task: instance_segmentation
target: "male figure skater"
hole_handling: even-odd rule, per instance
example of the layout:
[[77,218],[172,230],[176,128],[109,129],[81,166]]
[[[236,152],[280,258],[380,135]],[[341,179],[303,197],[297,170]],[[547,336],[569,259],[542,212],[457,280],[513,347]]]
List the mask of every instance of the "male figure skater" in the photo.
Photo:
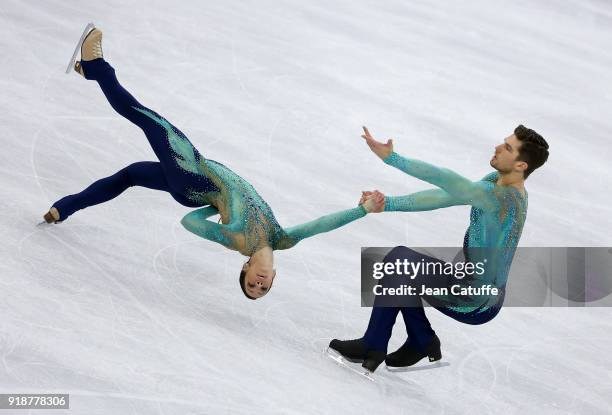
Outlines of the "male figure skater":
[[[384,162],[412,176],[437,186],[437,188],[397,197],[385,197],[384,211],[426,211],[458,205],[471,205],[470,224],[464,236],[463,251],[465,259],[473,263],[482,262],[487,263],[485,275],[453,280],[465,286],[492,286],[500,290],[498,295],[450,295],[428,294],[407,297],[407,306],[374,306],[366,332],[362,338],[346,341],[332,340],[329,346],[351,361],[362,362],[364,368],[373,372],[384,359],[388,367],[402,367],[411,366],[426,356],[433,362],[441,358],[440,342],[425,315],[421,299],[455,320],[468,324],[483,324],[494,318],[502,306],[508,273],[526,218],[528,196],[523,184],[530,174],[545,163],[549,155],[547,142],[533,130],[520,125],[496,147],[489,165],[496,170],[479,181],[473,182],[448,169],[437,167],[422,161],[403,157],[394,152],[392,139],[384,143],[374,139],[365,126],[363,138],[372,151]],[[424,255],[405,247],[395,247],[384,259],[384,263],[407,259],[411,262],[445,263],[439,259]],[[396,351],[387,356],[387,347],[398,312],[402,312],[409,339]],[[445,280],[441,274],[416,277],[424,284]],[[364,192],[363,197],[369,197],[380,192]],[[453,277],[443,282],[446,286]]]

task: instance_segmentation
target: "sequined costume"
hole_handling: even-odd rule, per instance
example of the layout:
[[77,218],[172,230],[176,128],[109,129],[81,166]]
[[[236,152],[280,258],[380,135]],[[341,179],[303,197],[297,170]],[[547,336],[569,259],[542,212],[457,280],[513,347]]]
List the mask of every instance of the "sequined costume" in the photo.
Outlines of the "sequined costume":
[[[476,280],[470,278],[458,279],[457,283],[465,285],[490,284],[504,291],[512,260],[526,219],[528,196],[526,191],[524,197],[516,187],[495,185],[499,177],[499,172],[492,172],[479,181],[473,182],[448,169],[437,167],[422,161],[403,157],[393,152],[384,162],[414,177],[439,187],[405,196],[385,197],[385,211],[423,211],[459,205],[471,205],[470,224],[464,236],[464,257],[473,263],[482,262],[486,264],[486,272]],[[484,311],[489,307],[495,306],[502,296],[482,296],[466,297],[451,296],[439,298],[448,307],[460,312],[471,312]]]
[[[338,228],[366,215],[365,209],[361,206],[327,215],[313,221],[284,229],[278,224],[271,209],[256,191],[252,185],[221,163],[204,158],[181,131],[156,112],[145,107],[120,85],[110,64],[102,58],[81,62],[86,79],[96,80],[111,105],[115,111],[142,129],[160,162],[145,161],[134,163],[108,177],[98,180],[79,193],[64,197],[52,204],[59,210],[61,222],[78,210],[110,200],[132,186],[141,186],[170,193],[177,202],[187,207],[204,207],[185,215],[181,222],[186,229],[202,237],[249,256],[262,247],[268,246],[275,250],[291,248],[302,239]],[[206,219],[220,213],[221,223],[216,223]]]
[[[444,314],[463,323],[473,325],[484,324],[496,317],[502,306],[509,269],[526,219],[527,203],[527,192],[524,198],[517,188],[495,185],[500,175],[496,172],[490,173],[481,180],[473,182],[448,169],[437,167],[422,161],[411,159],[393,153],[383,161],[410,175],[435,185],[439,188],[419,192],[404,196],[386,196],[385,201],[385,211],[426,211],[458,205],[471,205],[470,224],[464,236],[463,259],[473,262],[486,261],[485,274],[472,278],[457,279],[451,275],[440,281],[440,274],[417,277],[426,286],[439,284],[443,286],[456,283],[462,286],[476,286],[490,283],[501,290],[501,294],[493,296],[477,296],[435,295],[407,296],[404,306],[384,306],[385,298],[379,297],[373,306],[367,329],[361,339],[368,349],[387,352],[388,345],[397,316],[401,312],[405,324],[408,338],[403,346],[419,352],[425,351],[437,337],[425,314],[422,299]],[[396,247],[385,257],[384,262],[392,263],[399,259],[407,259],[412,262],[444,263],[446,262],[405,247]],[[392,275],[391,280],[397,282]]]

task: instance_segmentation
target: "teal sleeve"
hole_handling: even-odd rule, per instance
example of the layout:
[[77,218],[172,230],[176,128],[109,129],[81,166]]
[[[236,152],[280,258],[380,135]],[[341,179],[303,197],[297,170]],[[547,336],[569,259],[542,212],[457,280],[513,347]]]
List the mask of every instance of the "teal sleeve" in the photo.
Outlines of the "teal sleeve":
[[207,218],[218,214],[218,210],[213,206],[209,206],[193,211],[183,217],[181,224],[189,231],[201,237],[221,244],[231,249],[235,249],[232,245],[230,238],[228,237],[231,233],[227,225],[220,224],[207,220]]
[[341,211],[323,216],[315,220],[291,227],[285,229],[285,233],[290,237],[294,245],[301,240],[315,235],[333,230],[345,225],[351,222],[366,216],[367,213],[364,207],[361,205],[358,207]]
[[393,211],[404,211],[408,212],[417,211],[425,211],[459,205],[463,205],[467,204],[463,199],[453,196],[442,189],[431,189],[403,196],[385,196],[385,206],[384,211],[388,212]]
[[455,198],[462,201],[463,204],[469,204],[481,208],[493,208],[494,204],[493,197],[490,192],[487,183],[481,181],[473,182],[449,169],[438,167],[422,161],[403,157],[394,152],[383,161],[384,162],[418,179],[425,181],[442,189]]

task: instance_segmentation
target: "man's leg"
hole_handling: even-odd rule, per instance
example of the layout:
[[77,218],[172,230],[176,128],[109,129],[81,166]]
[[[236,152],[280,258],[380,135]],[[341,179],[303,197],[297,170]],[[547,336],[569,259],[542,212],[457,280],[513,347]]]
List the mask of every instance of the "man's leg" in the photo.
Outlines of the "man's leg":
[[409,343],[418,349],[424,350],[436,335],[434,330],[432,328],[430,323],[425,314],[423,306],[419,307],[403,307],[401,310],[402,315],[406,328]]
[[[393,300],[389,301],[389,298],[379,296],[375,298],[374,304],[367,329],[362,338],[343,342],[336,339],[332,340],[329,346],[345,355],[349,355],[356,356],[364,353],[368,350],[380,352],[386,354],[388,343],[391,337],[392,329],[401,308],[399,305],[393,304]],[[402,255],[404,247],[397,247],[388,253],[383,260],[384,263],[392,263]],[[383,278],[381,282],[384,287],[392,287],[400,280],[394,275],[388,275]]]
[[111,176],[98,180],[79,193],[67,196],[55,202],[53,206],[58,209],[60,216],[59,220],[63,221],[75,212],[84,208],[105,202],[116,197],[128,188],[132,186],[141,186],[157,190],[171,192],[159,162],[144,161],[131,164]]
[[403,367],[412,366],[427,356],[430,362],[437,361],[442,358],[440,341],[435,333],[425,315],[424,308],[422,307],[405,307],[401,309],[402,314],[408,334],[408,338],[405,342],[399,349],[392,353],[388,354],[385,360],[388,367]]
[[[375,297],[374,305],[368,326],[364,338],[369,347],[385,351],[392,333],[392,329],[397,317],[398,313],[407,306],[422,308],[422,302],[419,296],[404,296],[389,295]],[[399,271],[398,272],[388,273],[380,282],[385,289],[400,289],[402,286],[410,283],[410,277]],[[405,259],[412,261],[415,260],[415,252],[405,247],[400,246],[393,249],[383,259],[383,264],[395,264],[399,259],[400,263]]]
[[391,337],[394,324],[397,316],[400,311],[400,307],[373,307],[369,323],[363,338],[364,342],[368,349],[383,351],[386,355],[388,343]]
[[126,90],[119,83],[116,77],[114,68],[102,58],[81,62],[86,79],[97,81],[107,99],[115,111],[142,129],[158,159],[169,187],[179,194],[187,195],[189,190],[200,192],[215,191],[219,189],[205,176],[201,173],[197,166],[200,162],[202,157],[197,150],[182,132],[157,113],[143,106]]
[[[374,307],[366,335],[367,343],[373,347],[383,348],[386,352],[394,322],[399,311],[401,310],[409,338],[399,350],[387,356],[386,361],[388,366],[404,366],[415,363],[422,358],[428,356],[439,359],[439,341],[426,316],[420,294],[399,296],[395,295],[379,296],[375,299],[375,304],[381,307]],[[432,288],[446,283],[436,276],[432,275],[427,275],[422,272],[418,274],[406,273],[406,267],[385,276],[381,281],[383,287],[398,289],[406,285],[416,289],[416,293],[421,293],[421,285]],[[428,262],[443,262],[437,259],[427,256],[406,247],[400,246],[395,248],[386,255],[383,262],[393,264],[397,263],[404,264],[406,260],[413,264],[424,264]]]
[[[363,361],[363,366],[373,372],[385,358],[387,351],[388,343],[391,337],[393,326],[401,307],[394,306],[387,301],[380,301],[382,297],[377,297],[375,300],[368,326],[363,337],[358,339],[342,341],[334,338],[330,343],[330,347],[349,359],[355,361]],[[393,262],[395,255],[398,250],[394,249],[384,258],[384,262]],[[385,277],[382,281],[384,287],[391,285],[394,280],[394,277]]]

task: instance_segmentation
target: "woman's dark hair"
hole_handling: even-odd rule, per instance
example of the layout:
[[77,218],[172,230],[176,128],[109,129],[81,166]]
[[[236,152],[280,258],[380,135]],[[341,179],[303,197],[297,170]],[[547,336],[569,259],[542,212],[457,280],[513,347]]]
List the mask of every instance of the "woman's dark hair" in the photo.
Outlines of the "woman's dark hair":
[[242,270],[241,270],[239,279],[239,283],[242,290],[242,291],[247,298],[252,300],[256,300],[257,299],[249,295],[246,291],[245,287],[245,283],[246,271]]
[[547,160],[549,153],[548,149],[549,145],[543,137],[533,130],[521,125],[520,125],[514,129],[514,134],[521,143],[518,156],[516,161],[523,161],[528,164],[528,168],[524,172],[524,180],[536,169],[542,166]]

